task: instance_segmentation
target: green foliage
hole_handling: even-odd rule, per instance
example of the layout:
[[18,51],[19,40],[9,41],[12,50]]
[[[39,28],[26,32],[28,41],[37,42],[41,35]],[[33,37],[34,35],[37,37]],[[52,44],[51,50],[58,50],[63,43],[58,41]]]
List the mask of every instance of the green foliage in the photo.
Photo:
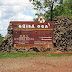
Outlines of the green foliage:
[[71,11],[72,9],[72,0],[65,0],[65,1],[64,5],[67,6]]
[[[37,8],[35,10],[39,11],[39,12],[37,12],[35,15],[44,15],[46,19],[46,21],[50,21],[51,20],[51,16],[52,16],[52,19],[54,19],[54,17],[58,16],[63,17],[63,16],[69,16],[72,19],[72,0],[64,0],[64,3],[63,0],[60,0],[59,4],[57,4],[56,2],[59,0],[53,0],[51,1],[51,0],[44,0],[41,4],[39,0],[39,3],[37,3],[36,2],[34,3],[34,7]],[[51,10],[53,4],[53,9]],[[37,19],[34,19],[35,22]],[[40,9],[41,6],[41,9]],[[40,3],[40,5],[39,4]],[[56,3],[56,4],[55,3]],[[40,10],[41,10],[41,11]],[[51,15],[52,14],[52,15]]]
[[[60,5],[55,7],[53,11],[53,15],[54,17],[57,16],[63,17],[64,16],[69,16],[72,20],[72,10],[69,6],[68,8],[68,4],[69,3],[72,2],[72,1],[68,0],[67,0],[66,0],[64,4]],[[66,2],[68,1],[68,3]],[[69,2],[69,1],[70,1],[71,2]],[[70,6],[71,6],[71,5],[70,4]]]
[[38,21],[38,18],[34,18],[33,21]]
[[0,54],[0,58],[10,58],[23,57],[42,57],[40,56],[49,57],[57,57],[68,56],[72,56],[72,54],[62,54],[64,55],[60,54],[44,54],[41,52],[15,52],[11,53],[13,52],[10,53]]
[[[53,12],[54,4],[56,7],[55,3],[59,0],[45,0],[41,2],[40,0],[39,0],[37,1],[36,1],[32,3],[34,6],[34,10],[37,10],[37,13],[34,15],[45,15],[46,19],[46,21],[54,19],[53,18]],[[60,4],[64,3],[63,2],[63,0],[60,0]],[[35,20],[35,19],[34,18],[34,20]]]
[[63,0],[60,0],[60,4],[63,4]]
[[0,33],[0,45],[1,45],[4,38]]
[[40,1],[35,1],[35,3],[31,3],[35,6],[34,7],[35,10],[39,10],[39,12],[42,7],[42,5]]
[[1,37],[2,37],[1,33],[0,36]]
[[57,2],[57,0],[54,1]]

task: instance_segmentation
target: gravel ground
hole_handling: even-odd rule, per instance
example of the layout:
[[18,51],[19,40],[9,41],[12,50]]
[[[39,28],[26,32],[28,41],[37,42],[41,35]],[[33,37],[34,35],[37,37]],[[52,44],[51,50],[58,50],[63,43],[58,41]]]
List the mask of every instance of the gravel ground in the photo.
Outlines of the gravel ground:
[[19,58],[14,58],[0,59],[0,72],[72,72],[72,56],[67,56],[63,57],[29,57],[25,58],[27,57],[23,58],[25,57]]

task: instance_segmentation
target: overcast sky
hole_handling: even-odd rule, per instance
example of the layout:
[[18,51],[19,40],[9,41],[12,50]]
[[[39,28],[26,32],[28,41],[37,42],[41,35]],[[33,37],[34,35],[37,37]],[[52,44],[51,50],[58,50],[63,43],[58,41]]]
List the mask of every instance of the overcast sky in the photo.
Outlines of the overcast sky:
[[8,26],[10,21],[32,21],[33,19],[34,17],[35,19],[35,12],[37,12],[33,10],[33,5],[31,4],[32,3],[28,1],[30,0],[0,0],[0,35],[1,33],[4,37],[7,33],[7,28]]

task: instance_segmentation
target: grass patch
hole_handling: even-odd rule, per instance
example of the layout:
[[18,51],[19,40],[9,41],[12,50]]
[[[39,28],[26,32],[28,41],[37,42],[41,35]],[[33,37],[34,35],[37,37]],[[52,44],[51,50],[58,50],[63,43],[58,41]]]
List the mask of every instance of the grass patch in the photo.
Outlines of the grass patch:
[[10,53],[0,54],[0,58],[10,58],[23,57],[32,57],[37,56],[37,53],[32,52],[34,53],[32,53],[22,52],[12,52]]
[[43,54],[40,52],[12,52],[14,53],[10,53],[0,54],[0,58],[10,58],[23,57],[43,57],[41,56],[46,57],[57,57],[68,56],[72,56],[72,54],[62,54],[64,55],[60,54]]
[[50,57],[57,57],[68,56],[72,56],[72,54],[45,54],[47,55],[43,55],[41,56]]

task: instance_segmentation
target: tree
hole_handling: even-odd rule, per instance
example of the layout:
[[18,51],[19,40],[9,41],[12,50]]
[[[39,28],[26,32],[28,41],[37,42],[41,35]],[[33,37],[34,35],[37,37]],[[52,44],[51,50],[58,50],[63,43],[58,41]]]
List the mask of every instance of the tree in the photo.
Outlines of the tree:
[[[46,21],[50,20],[51,22],[53,19],[53,10],[56,5],[55,3],[57,3],[57,5],[60,4],[58,5],[63,4],[63,0],[46,0],[42,1],[38,0],[32,3],[34,5],[34,9],[38,11],[35,15],[45,15],[46,19]],[[36,18],[36,20],[37,20],[37,19]]]
[[64,5],[67,6],[71,11],[72,9],[72,0],[65,0],[65,1]]
[[0,45],[1,45],[4,38],[0,33]]
[[70,0],[65,0],[64,4],[56,6],[53,11],[53,16],[69,16],[72,20],[72,11],[71,7],[72,5],[70,5],[68,4],[71,3],[72,4],[72,1]]
[[2,37],[1,33],[0,36],[1,37]]

